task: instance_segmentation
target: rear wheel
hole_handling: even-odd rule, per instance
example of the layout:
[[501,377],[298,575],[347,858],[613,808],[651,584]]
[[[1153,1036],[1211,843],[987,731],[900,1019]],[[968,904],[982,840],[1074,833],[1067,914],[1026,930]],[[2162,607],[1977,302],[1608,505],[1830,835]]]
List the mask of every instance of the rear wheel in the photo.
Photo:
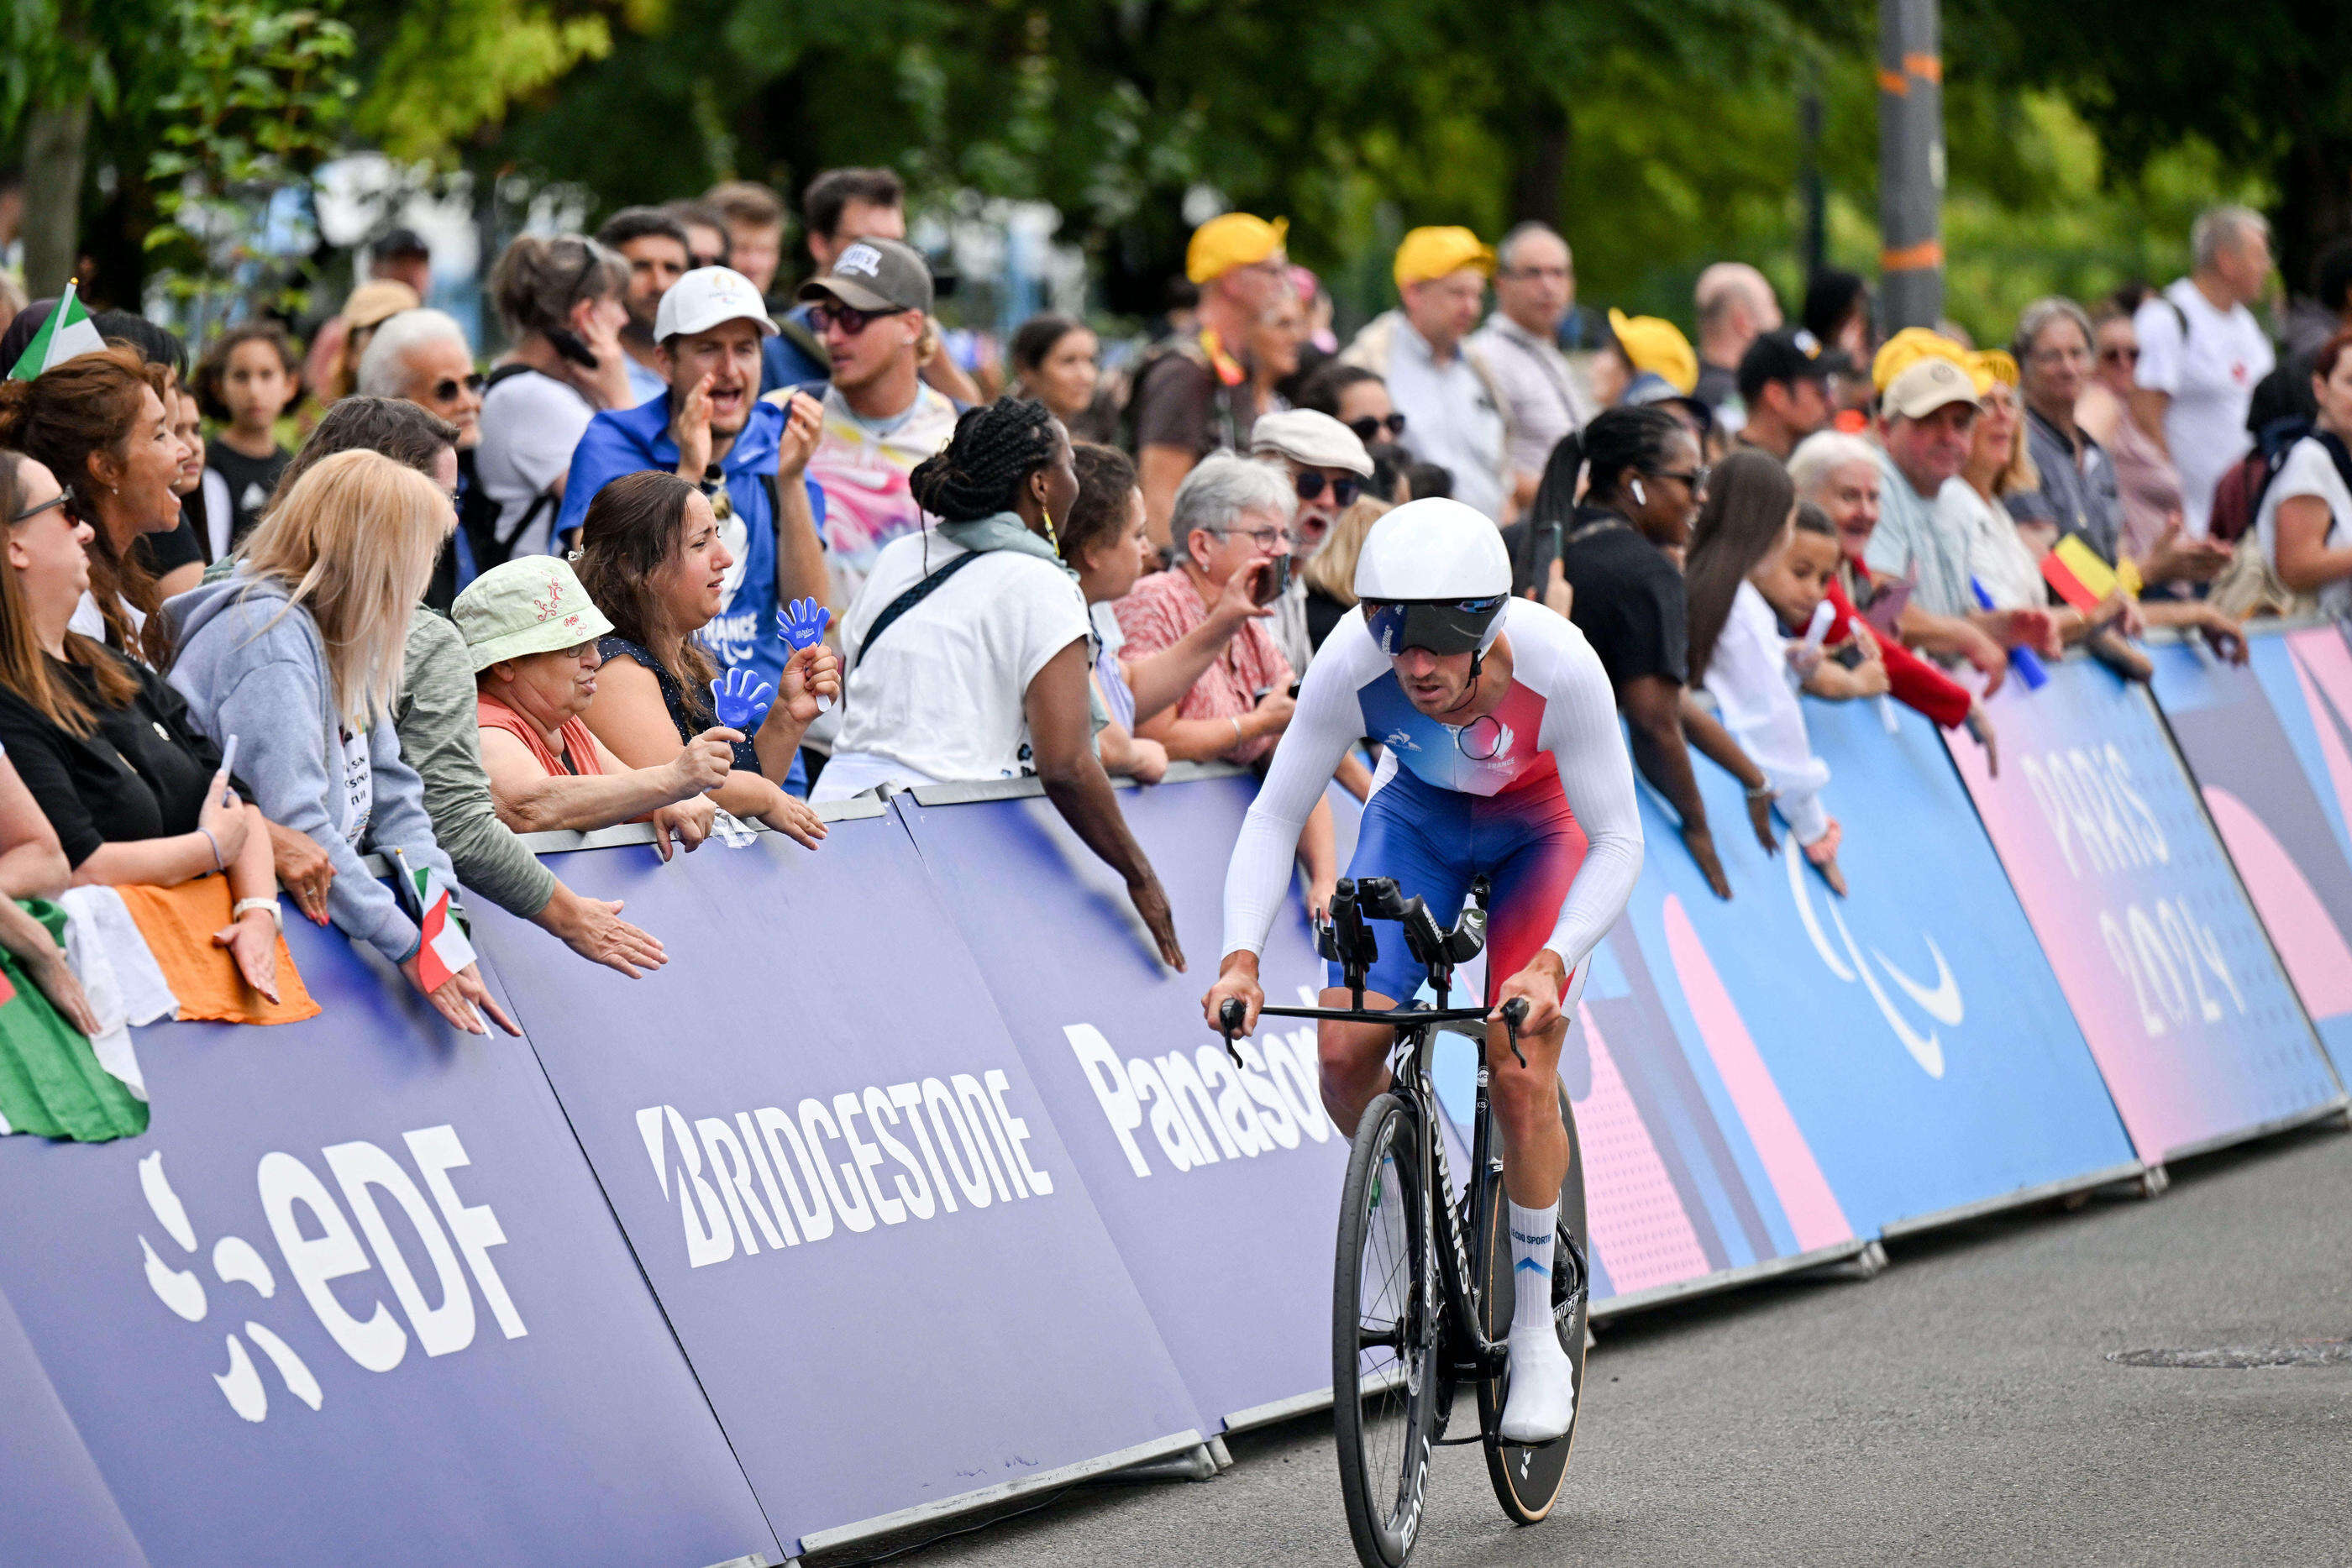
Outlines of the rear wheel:
[[[1568,1433],[1549,1443],[1529,1448],[1503,1442],[1496,1435],[1508,1390],[1508,1370],[1478,1384],[1478,1406],[1490,1479],[1502,1511],[1517,1523],[1532,1524],[1548,1517],[1561,1489],[1584,1403],[1586,1329],[1590,1291],[1583,1243],[1586,1228],[1582,1164],[1572,1108],[1563,1089],[1559,1105],[1570,1146],[1570,1168],[1560,1192],[1551,1288],[1554,1320],[1573,1369],[1576,1406]],[[1499,1181],[1493,1183],[1477,1222],[1483,1233],[1484,1286],[1480,1306],[1485,1333],[1497,1341],[1507,1335],[1516,1304],[1507,1198]]]
[[1386,1093],[1374,1100],[1359,1124],[1345,1183],[1335,1271],[1333,1335],[1334,1421],[1342,1491],[1351,1538],[1366,1568],[1402,1568],[1412,1549],[1422,1515],[1436,1397],[1435,1312],[1431,1298],[1435,1265],[1425,1184],[1416,1179],[1419,1131],[1401,1099]]

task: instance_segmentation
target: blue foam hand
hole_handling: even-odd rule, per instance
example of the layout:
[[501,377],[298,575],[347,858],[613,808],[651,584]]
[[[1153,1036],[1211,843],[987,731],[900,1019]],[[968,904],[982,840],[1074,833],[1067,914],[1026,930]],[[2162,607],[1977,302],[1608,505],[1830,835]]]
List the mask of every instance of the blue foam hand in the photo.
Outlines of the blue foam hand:
[[830,620],[830,612],[812,597],[791,601],[777,612],[779,636],[797,651],[810,647],[821,641]]
[[774,693],[772,685],[760,681],[756,673],[744,667],[730,668],[722,677],[711,680],[715,716],[719,724],[748,735],[759,727],[773,704]]

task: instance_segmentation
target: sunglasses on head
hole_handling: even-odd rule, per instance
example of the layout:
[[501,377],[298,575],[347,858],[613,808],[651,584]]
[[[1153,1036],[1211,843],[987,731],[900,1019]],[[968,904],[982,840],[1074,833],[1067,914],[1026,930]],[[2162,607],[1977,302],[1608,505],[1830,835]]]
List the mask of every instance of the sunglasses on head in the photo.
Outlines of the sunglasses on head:
[[1322,495],[1328,483],[1335,505],[1342,508],[1351,506],[1361,491],[1360,481],[1351,476],[1343,476],[1327,479],[1322,474],[1304,470],[1296,476],[1296,493],[1302,501],[1314,501]]
[[1370,444],[1384,432],[1391,442],[1398,440],[1406,427],[1406,416],[1401,413],[1392,413],[1384,418],[1367,416],[1349,422],[1349,428],[1364,443]]
[[436,401],[446,402],[454,400],[461,389],[479,393],[486,384],[486,377],[478,371],[462,378],[445,377],[434,383],[431,393]]
[[837,326],[845,335],[856,336],[871,322],[881,318],[906,313],[902,308],[876,310],[867,310],[833,302],[819,302],[811,307],[811,321],[821,332]]

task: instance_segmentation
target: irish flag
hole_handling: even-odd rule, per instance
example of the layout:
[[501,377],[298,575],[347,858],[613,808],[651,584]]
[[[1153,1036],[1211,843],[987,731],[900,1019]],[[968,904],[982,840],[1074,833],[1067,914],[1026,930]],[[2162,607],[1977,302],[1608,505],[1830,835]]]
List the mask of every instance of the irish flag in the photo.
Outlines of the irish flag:
[[84,353],[102,350],[106,345],[79,298],[76,280],[68,282],[65,292],[7,375],[11,380],[30,380],[58,364]]
[[419,977],[426,991],[436,990],[458,971],[476,961],[476,956],[458,920],[454,917],[452,891],[433,868],[426,866],[411,869],[417,895],[422,942],[418,956]]

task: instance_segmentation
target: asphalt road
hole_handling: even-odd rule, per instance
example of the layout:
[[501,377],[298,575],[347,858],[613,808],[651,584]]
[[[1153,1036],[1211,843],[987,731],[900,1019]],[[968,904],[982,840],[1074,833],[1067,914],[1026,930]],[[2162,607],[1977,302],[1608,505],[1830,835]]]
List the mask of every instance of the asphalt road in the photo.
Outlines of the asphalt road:
[[[2315,1131],[2174,1167],[2171,1190],[2158,1197],[1985,1220],[1894,1248],[1894,1267],[1869,1282],[1787,1282],[1604,1325],[1566,1492],[1549,1523],[1517,1530],[1497,1511],[1475,1447],[1440,1449],[1415,1567],[1755,1563],[2319,1564],[2352,1563],[2352,1364],[2226,1370],[2134,1367],[2109,1362],[2108,1353],[2352,1339],[2352,1136]],[[1235,1466],[1210,1481],[1083,1489],[1033,1511],[893,1559],[920,1568],[1350,1563],[1328,1417],[1231,1439]]]

